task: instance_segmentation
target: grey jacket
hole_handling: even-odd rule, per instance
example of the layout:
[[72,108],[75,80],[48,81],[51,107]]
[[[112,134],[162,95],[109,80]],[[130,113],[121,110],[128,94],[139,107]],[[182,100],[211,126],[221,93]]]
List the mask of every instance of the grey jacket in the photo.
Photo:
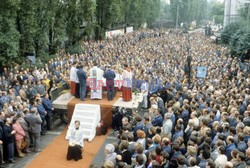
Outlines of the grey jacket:
[[39,114],[38,114],[31,113],[27,115],[26,114],[25,119],[28,123],[30,128],[30,132],[33,133],[39,133],[41,132],[41,128],[42,120]]
[[19,123],[25,132],[29,132],[30,129],[28,124],[25,120],[24,118],[20,118],[19,121]]

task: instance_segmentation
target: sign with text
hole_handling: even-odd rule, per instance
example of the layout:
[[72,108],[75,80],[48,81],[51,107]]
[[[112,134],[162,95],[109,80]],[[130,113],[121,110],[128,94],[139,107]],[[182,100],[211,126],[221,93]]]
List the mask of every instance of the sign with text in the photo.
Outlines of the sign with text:
[[201,66],[197,66],[197,72],[196,77],[203,78],[205,78],[207,74],[207,67]]

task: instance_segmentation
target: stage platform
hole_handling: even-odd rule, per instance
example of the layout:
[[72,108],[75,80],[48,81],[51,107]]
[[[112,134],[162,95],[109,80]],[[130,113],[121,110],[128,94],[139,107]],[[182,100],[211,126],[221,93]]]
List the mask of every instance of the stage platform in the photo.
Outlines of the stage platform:
[[122,97],[121,97],[117,100],[113,106],[117,107],[121,107],[131,109],[137,109],[140,105],[140,104],[143,100],[143,95],[140,93],[136,95],[134,93],[132,96],[132,101],[126,102],[125,103],[122,99]]
[[91,100],[89,95],[85,100],[86,101],[82,101],[79,99],[75,98],[69,101],[67,105],[68,115],[68,117],[69,121],[70,121],[73,114],[74,108],[76,104],[89,104],[100,105],[101,109],[101,120],[102,120],[109,126],[111,126],[112,120],[112,110],[113,106],[118,99],[120,98],[121,94],[120,92],[117,92],[116,96],[114,97],[113,101],[108,101],[107,94],[105,93],[103,93],[103,97],[102,100]]
[[102,120],[109,126],[111,126],[112,120],[112,111],[113,107],[122,107],[128,109],[137,109],[140,107],[140,103],[144,100],[142,94],[132,95],[132,101],[128,102],[124,102],[121,97],[122,93],[121,92],[117,92],[115,97],[114,97],[113,101],[108,101],[107,94],[105,91],[103,94],[103,98],[100,100],[91,100],[89,94],[85,100],[86,101],[81,101],[80,99],[74,98],[69,92],[62,95],[53,102],[53,106],[55,109],[62,110],[67,110],[69,122],[70,122],[76,104],[89,104],[100,105],[101,109],[101,120]]

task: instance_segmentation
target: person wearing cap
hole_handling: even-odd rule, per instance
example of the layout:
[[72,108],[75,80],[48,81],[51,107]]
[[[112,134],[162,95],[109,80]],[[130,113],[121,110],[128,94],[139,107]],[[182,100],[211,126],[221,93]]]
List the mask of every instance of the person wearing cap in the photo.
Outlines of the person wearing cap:
[[116,78],[116,74],[115,73],[110,67],[111,66],[107,66],[108,69],[105,72],[103,76],[105,79],[106,77],[106,85],[108,100],[111,101],[112,101],[115,95],[114,79]]

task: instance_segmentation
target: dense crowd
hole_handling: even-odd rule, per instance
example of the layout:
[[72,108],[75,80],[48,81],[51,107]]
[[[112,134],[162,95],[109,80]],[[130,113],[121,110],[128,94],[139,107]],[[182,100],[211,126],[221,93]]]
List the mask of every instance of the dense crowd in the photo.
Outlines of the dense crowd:
[[[128,64],[133,72],[133,90],[140,90],[144,96],[144,107],[150,110],[142,116],[136,114],[130,122],[125,116],[119,138],[119,143],[108,144],[105,148],[105,159],[103,167],[107,168],[112,167],[189,167],[245,167],[250,164],[250,143],[249,139],[250,135],[249,74],[247,70],[240,67],[237,60],[228,56],[228,49],[214,44],[206,37],[200,33],[188,34],[171,31],[158,31],[146,30],[97,42],[84,42],[81,54],[68,54],[60,52],[57,58],[50,60],[43,69],[36,67],[25,69],[18,65],[3,69],[0,80],[0,105],[1,110],[0,121],[0,144],[1,164],[6,160],[14,163],[14,151],[16,147],[18,156],[23,157],[30,151],[39,152],[40,135],[45,134],[47,130],[51,128],[52,103],[50,99],[50,93],[60,83],[69,83],[71,65],[76,62],[83,67],[88,76],[89,70],[97,63],[99,67],[105,71],[110,65],[117,75],[122,73],[122,65]],[[196,78],[196,66],[207,66],[207,78]],[[190,84],[185,71],[187,56],[191,56],[192,74]]]
[[[123,125],[119,134],[119,142],[105,145],[105,158],[103,165],[104,168],[120,167],[151,168],[167,168],[186,167],[195,168],[199,167],[204,168],[247,168],[250,164],[250,120],[249,89],[250,83],[248,70],[239,64],[238,60],[229,56],[227,48],[214,44],[206,37],[200,33],[195,33],[190,35],[177,32],[148,32],[140,34],[134,34],[127,37],[119,37],[101,43],[102,49],[98,49],[98,43],[93,44],[89,51],[91,56],[99,60],[102,65],[108,64],[107,59],[114,63],[119,72],[119,64],[128,63],[131,67],[134,74],[133,83],[133,90],[139,90],[149,98],[149,103],[144,103],[144,107],[149,109],[148,113],[141,116],[136,113],[131,121],[126,116],[122,120]],[[188,76],[185,72],[188,55],[192,58],[191,64],[192,68],[191,83],[188,82]],[[196,78],[197,66],[204,66],[208,69],[206,78]],[[146,83],[150,86],[146,89],[141,85]],[[95,164],[90,167],[96,167]]]

